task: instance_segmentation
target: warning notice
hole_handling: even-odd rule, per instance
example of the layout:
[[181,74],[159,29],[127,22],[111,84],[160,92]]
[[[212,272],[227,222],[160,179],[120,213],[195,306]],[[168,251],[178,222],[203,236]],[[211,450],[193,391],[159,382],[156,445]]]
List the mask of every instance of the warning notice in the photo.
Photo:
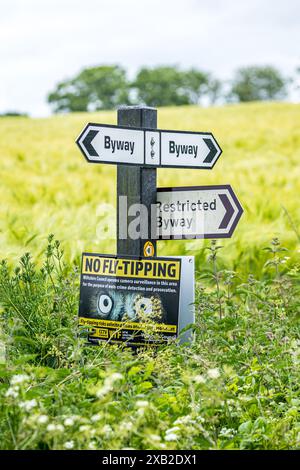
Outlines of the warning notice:
[[181,260],[174,258],[158,258],[154,259],[83,253],[80,290],[79,325],[87,331],[88,341],[97,344],[103,341],[108,341],[112,343],[124,343],[129,346],[140,346],[160,344],[177,337],[178,331],[179,300],[180,286]]

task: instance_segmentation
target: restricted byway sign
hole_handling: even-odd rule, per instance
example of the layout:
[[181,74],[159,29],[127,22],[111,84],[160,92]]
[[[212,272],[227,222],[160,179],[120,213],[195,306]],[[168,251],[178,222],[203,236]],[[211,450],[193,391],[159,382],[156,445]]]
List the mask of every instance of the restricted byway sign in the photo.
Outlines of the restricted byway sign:
[[242,214],[243,210],[230,185],[221,185],[217,186],[178,187],[170,188],[157,188],[157,235],[159,239],[206,238],[227,238],[231,237]]
[[76,141],[83,154],[90,163],[124,164],[155,167],[172,167],[212,169],[222,152],[212,133],[177,131],[142,129],[101,124],[88,123]]

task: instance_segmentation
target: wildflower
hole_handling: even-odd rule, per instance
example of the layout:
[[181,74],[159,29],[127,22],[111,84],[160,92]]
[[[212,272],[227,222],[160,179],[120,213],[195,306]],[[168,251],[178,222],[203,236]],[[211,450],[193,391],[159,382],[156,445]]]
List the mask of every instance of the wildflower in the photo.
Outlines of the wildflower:
[[49,421],[47,420],[49,419],[47,415],[40,415],[39,417],[38,415],[37,422],[39,424],[44,424]]
[[233,438],[236,433],[236,430],[232,429],[234,428],[229,428],[223,427],[220,431],[219,436],[227,438]]
[[101,418],[102,417],[98,414],[93,415],[91,418],[90,418],[92,422],[96,422],[100,420]]
[[170,434],[166,434],[165,439],[165,441],[173,441],[177,440],[177,435],[174,433],[168,433]]
[[74,447],[74,441],[67,441],[66,443],[65,441],[64,447],[67,449],[73,449]]
[[166,434],[175,433],[173,432],[177,432],[181,429],[177,426],[175,426],[166,430]]
[[209,369],[207,372],[208,377],[212,379],[216,379],[220,377],[220,373],[218,369],[216,368],[212,368],[214,369]]
[[197,375],[193,377],[193,381],[198,384],[202,384],[206,382],[206,380],[204,376],[202,375]]
[[20,384],[28,380],[29,380],[29,376],[26,374],[20,374],[12,376],[12,377],[10,381],[11,385],[15,385]]
[[120,373],[113,373],[110,377],[110,379],[112,382],[123,379],[123,375]]
[[124,422],[120,424],[120,430],[129,431],[133,428],[133,423],[131,422]]
[[136,406],[139,408],[146,408],[149,404],[149,402],[147,401],[139,400],[136,402]]
[[102,429],[103,434],[107,436],[109,436],[111,434],[112,430],[111,426],[109,425],[104,425],[104,427]]
[[50,423],[47,427],[47,431],[51,432],[56,430],[56,425],[51,423],[51,425]]
[[34,399],[30,400],[29,400],[22,402],[20,402],[19,405],[20,408],[26,410],[24,411],[29,411],[33,408],[37,406],[37,401]]
[[150,434],[149,437],[149,438],[151,441],[155,441],[156,442],[161,441],[161,437],[158,435],[154,434]]
[[64,425],[67,426],[73,426],[74,424],[74,419],[69,417],[70,418],[66,418],[64,421]]
[[64,430],[64,426],[60,424],[55,425],[55,424],[52,423],[47,426],[47,431],[52,432],[58,431],[59,432],[63,432]]
[[79,431],[82,432],[88,431],[90,430],[90,426],[88,425],[83,425],[79,427]]
[[190,415],[185,415],[187,416],[182,416],[176,419],[174,423],[174,425],[187,424],[190,422],[194,422],[193,421]]
[[18,389],[19,391],[19,387],[15,386],[17,387],[9,387],[5,394],[5,397],[8,397],[17,398],[19,394]]

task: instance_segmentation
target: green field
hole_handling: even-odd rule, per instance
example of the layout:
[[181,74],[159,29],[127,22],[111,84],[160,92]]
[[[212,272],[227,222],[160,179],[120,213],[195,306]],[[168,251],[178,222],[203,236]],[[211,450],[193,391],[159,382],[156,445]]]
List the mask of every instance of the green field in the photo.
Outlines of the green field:
[[[115,249],[114,229],[110,240],[98,240],[96,234],[96,228],[101,222],[101,208],[97,211],[97,205],[105,203],[115,206],[116,192],[116,171],[113,166],[87,164],[74,142],[86,122],[116,123],[116,112],[103,112],[96,114],[77,114],[40,119],[4,118],[0,120],[1,196],[0,238],[1,256],[14,262],[24,250],[39,255],[44,240],[49,233],[55,233],[56,237],[63,242],[69,259],[74,260],[85,250],[113,253]],[[299,246],[299,240],[292,226],[299,227],[300,213],[298,198],[300,187],[300,134],[299,130],[300,106],[291,104],[253,104],[204,109],[197,107],[164,108],[158,111],[158,126],[162,128],[202,131],[212,131],[223,149],[223,153],[213,170],[174,170],[166,169],[158,171],[158,186],[221,184],[231,184],[245,211],[232,239],[224,241],[223,256],[232,267],[236,267],[242,258],[244,270],[260,273],[265,259],[260,250],[276,235],[287,247],[293,250]],[[159,242],[159,254],[196,254],[199,268],[204,260],[203,246],[208,243],[197,241]],[[110,223],[111,227],[115,222],[115,211],[111,210]],[[290,218],[285,214],[283,207],[288,211]]]
[[[178,254],[196,255],[197,267],[194,338],[189,347],[173,342],[154,351],[148,350],[136,353],[105,343],[97,347],[88,347],[78,333],[79,261],[82,250],[115,253],[114,229],[110,239],[97,239],[97,228],[115,224],[116,172],[113,166],[87,164],[74,142],[87,121],[115,123],[116,113],[80,114],[53,117],[46,119],[0,118],[1,186],[0,251],[0,281],[0,449],[187,449],[300,449],[299,390],[300,342],[299,327],[300,305],[299,221],[300,159],[300,106],[289,104],[252,104],[219,108],[179,107],[158,110],[160,128],[212,131],[223,149],[223,154],[213,170],[158,170],[159,186],[186,185],[231,184],[245,210],[232,239],[211,243],[207,240],[159,242],[159,254],[164,256]],[[103,221],[104,207],[111,207],[109,218]]]

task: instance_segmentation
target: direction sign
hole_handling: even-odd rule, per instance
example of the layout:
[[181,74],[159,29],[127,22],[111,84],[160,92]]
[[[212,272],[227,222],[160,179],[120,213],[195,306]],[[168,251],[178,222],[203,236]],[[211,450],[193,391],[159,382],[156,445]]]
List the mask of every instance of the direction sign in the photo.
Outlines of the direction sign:
[[178,187],[172,188],[157,188],[157,234],[159,239],[206,238],[227,238],[231,237],[242,214],[243,210],[230,185],[221,185],[217,186]]
[[88,123],[76,141],[83,154],[89,162],[94,163],[123,164],[136,165],[150,167],[172,167],[212,169],[222,152],[212,133],[144,129],[138,128]]

